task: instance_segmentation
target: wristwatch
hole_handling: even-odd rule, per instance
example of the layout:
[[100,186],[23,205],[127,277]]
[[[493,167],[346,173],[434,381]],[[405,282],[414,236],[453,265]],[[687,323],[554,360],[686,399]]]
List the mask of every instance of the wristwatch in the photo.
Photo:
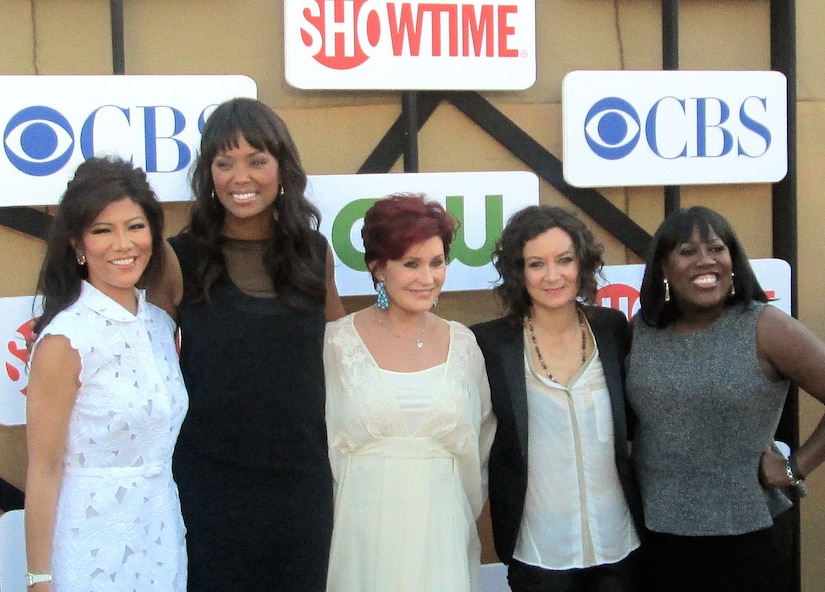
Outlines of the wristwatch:
[[52,573],[36,573],[26,572],[25,579],[27,588],[39,583],[48,582],[52,581]]
[[804,477],[800,472],[796,463],[795,458],[792,456],[786,459],[786,471],[790,486],[794,488],[800,498],[806,497],[809,493],[807,486],[806,486]]

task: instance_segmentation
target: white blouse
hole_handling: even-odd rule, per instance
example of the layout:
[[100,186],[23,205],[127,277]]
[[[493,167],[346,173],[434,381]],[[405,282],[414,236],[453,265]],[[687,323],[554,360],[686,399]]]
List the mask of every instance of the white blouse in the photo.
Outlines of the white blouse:
[[568,388],[542,375],[533,368],[529,355],[530,345],[525,336],[525,365],[528,411],[528,478],[524,511],[513,557],[526,564],[554,570],[588,567],[620,561],[640,544],[619,479],[615,463],[611,401],[597,349],[573,377]]

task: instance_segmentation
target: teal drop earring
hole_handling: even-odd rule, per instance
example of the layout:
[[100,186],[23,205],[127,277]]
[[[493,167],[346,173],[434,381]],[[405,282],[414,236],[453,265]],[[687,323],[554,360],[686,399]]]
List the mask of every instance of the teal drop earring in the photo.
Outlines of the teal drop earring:
[[390,305],[388,297],[385,289],[385,285],[383,281],[379,281],[377,285],[377,297],[376,306],[381,310],[387,310]]

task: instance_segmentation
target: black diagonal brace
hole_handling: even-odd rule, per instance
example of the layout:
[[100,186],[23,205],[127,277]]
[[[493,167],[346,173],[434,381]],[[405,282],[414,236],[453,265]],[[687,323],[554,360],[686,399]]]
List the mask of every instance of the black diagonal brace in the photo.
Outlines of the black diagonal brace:
[[446,99],[533,170],[542,178],[607,231],[622,242],[636,254],[643,258],[650,238],[649,234],[596,190],[572,187],[562,177],[562,162],[476,92],[454,92],[447,94]]
[[0,207],[0,224],[13,230],[27,234],[42,240],[46,239],[51,222],[52,216],[34,208],[21,206],[10,206],[8,207]]
[[[407,114],[402,113],[386,133],[357,172],[361,174],[372,173],[388,173],[397,160],[404,154],[409,133]],[[417,96],[416,104],[417,110],[417,129],[420,130],[444,98],[444,93],[434,92],[420,92]]]

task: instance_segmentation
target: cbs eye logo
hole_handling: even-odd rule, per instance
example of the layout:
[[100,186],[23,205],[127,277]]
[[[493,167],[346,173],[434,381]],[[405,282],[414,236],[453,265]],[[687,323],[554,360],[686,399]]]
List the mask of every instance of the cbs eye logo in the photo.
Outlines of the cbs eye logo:
[[584,128],[586,141],[595,154],[607,160],[618,160],[628,155],[636,146],[640,136],[641,128],[640,119],[634,108],[625,100],[615,97],[607,97],[596,102],[588,112],[585,121]]
[[64,116],[55,110],[44,106],[32,106],[22,110],[9,120],[3,134],[3,147],[10,162],[20,171],[33,176],[48,176],[60,170],[70,160],[75,142],[73,131],[69,122]]

